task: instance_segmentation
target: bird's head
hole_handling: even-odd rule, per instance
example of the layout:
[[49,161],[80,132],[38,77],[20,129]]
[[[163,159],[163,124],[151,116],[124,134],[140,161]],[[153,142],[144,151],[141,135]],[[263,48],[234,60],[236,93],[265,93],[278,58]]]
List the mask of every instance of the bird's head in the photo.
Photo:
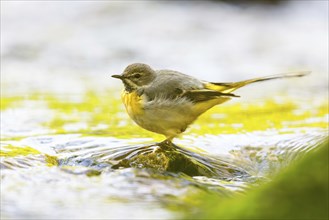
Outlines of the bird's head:
[[112,75],[113,78],[117,78],[121,80],[124,84],[127,91],[131,91],[147,85],[152,82],[155,78],[156,76],[156,72],[149,66],[145,64],[139,63],[135,63],[127,66],[124,71],[121,75]]

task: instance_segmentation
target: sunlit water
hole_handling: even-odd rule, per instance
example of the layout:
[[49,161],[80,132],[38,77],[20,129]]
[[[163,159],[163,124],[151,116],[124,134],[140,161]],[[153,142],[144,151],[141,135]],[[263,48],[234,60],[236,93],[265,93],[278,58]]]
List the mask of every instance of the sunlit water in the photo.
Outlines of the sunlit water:
[[[25,110],[24,114],[30,115],[28,124],[9,113],[18,109],[4,110],[3,118],[7,129],[2,130],[3,140],[1,144],[1,193],[2,218],[81,218],[137,218],[141,216],[148,218],[171,218],[177,215],[168,210],[168,206],[181,205],[183,197],[205,190],[224,196],[230,196],[234,193],[242,193],[250,188],[271,180],[280,170],[299,158],[322,142],[328,136],[326,128],[297,128],[289,132],[283,130],[261,131],[233,134],[209,135],[187,135],[175,141],[176,146],[158,143],[151,138],[130,138],[126,139],[75,133],[61,134],[51,134],[51,128],[46,128],[41,122],[47,119],[38,119],[43,109],[38,116],[33,116],[35,112]],[[170,158],[172,152],[186,157],[173,159],[169,165],[164,162],[166,155]],[[49,117],[53,111],[49,110]],[[144,159],[139,158],[142,154]]]
[[[169,209],[188,203],[185,198],[203,190],[224,197],[234,196],[273,179],[281,170],[295,162],[328,138],[327,77],[326,57],[322,55],[326,43],[325,32],[321,29],[325,13],[323,5],[290,4],[269,13],[278,19],[271,20],[262,9],[257,7],[246,10],[240,7],[210,3],[193,5],[150,3],[144,2],[138,5],[99,3],[84,3],[77,6],[72,2],[67,5],[56,4],[41,11],[34,3],[25,8],[14,3],[6,5],[5,26],[3,30],[6,34],[1,52],[2,95],[1,128],[1,219],[89,219],[174,218],[180,214]],[[236,101],[223,112],[220,108],[198,121],[187,130],[185,135],[175,140],[173,145],[161,143],[159,137],[146,132],[131,123],[118,99],[119,95],[109,78],[109,73],[121,70],[126,64],[143,60],[162,67],[177,67],[197,76],[210,79],[237,80],[255,76],[241,73],[286,70],[301,68],[311,69],[315,72],[310,78],[297,81],[275,82],[273,87],[265,85],[244,90],[240,93],[242,105],[237,105],[240,100]],[[281,43],[271,41],[271,36],[258,31],[269,26]],[[16,22],[16,14],[26,13],[28,22]],[[157,10],[146,14],[142,7],[152,7]],[[85,95],[86,91],[94,92],[99,99]],[[268,49],[273,45],[281,45],[281,50]],[[52,15],[40,20],[39,13]],[[266,99],[275,100],[273,105],[266,104]],[[306,29],[315,36],[303,35]],[[141,30],[142,37],[136,39],[136,33]],[[167,39],[169,34],[176,33],[173,39]],[[312,16],[312,23],[306,15],[305,11]],[[151,24],[156,17],[159,24]],[[306,51],[302,58],[296,55]],[[231,42],[231,36],[239,36]],[[130,17],[137,20],[131,24]],[[281,93],[289,98],[283,100]],[[286,20],[288,26],[281,27]],[[17,34],[18,30],[25,34]],[[198,21],[196,14],[201,16]]]

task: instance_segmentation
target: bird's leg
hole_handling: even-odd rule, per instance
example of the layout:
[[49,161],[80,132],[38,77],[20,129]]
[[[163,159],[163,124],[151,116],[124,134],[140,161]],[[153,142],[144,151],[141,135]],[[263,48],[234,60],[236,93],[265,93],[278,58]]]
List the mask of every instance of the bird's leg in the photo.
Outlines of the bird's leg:
[[171,137],[166,139],[163,141],[163,142],[170,145],[171,144],[172,144],[173,137]]
[[174,137],[166,137],[168,138],[158,144],[161,148],[162,146],[162,149],[168,148],[172,148],[173,144],[172,141]]

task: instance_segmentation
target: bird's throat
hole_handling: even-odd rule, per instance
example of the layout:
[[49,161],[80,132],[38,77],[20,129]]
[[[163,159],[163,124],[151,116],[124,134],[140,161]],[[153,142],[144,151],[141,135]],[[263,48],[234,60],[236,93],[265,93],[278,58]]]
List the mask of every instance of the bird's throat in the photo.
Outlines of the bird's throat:
[[129,92],[129,93],[137,89],[135,85],[131,82],[127,80],[123,80],[124,88],[125,86],[125,91]]

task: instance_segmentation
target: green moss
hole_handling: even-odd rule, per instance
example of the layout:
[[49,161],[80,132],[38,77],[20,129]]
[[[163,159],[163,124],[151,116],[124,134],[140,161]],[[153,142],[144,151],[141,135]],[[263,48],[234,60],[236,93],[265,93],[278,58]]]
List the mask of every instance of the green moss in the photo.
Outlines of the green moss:
[[233,198],[227,198],[219,197],[214,194],[208,194],[204,193],[191,197],[193,207],[186,208],[186,219],[279,219],[328,219],[328,141],[311,153],[301,160],[297,162],[287,169],[282,172],[271,182],[253,190],[244,195],[237,195]]

